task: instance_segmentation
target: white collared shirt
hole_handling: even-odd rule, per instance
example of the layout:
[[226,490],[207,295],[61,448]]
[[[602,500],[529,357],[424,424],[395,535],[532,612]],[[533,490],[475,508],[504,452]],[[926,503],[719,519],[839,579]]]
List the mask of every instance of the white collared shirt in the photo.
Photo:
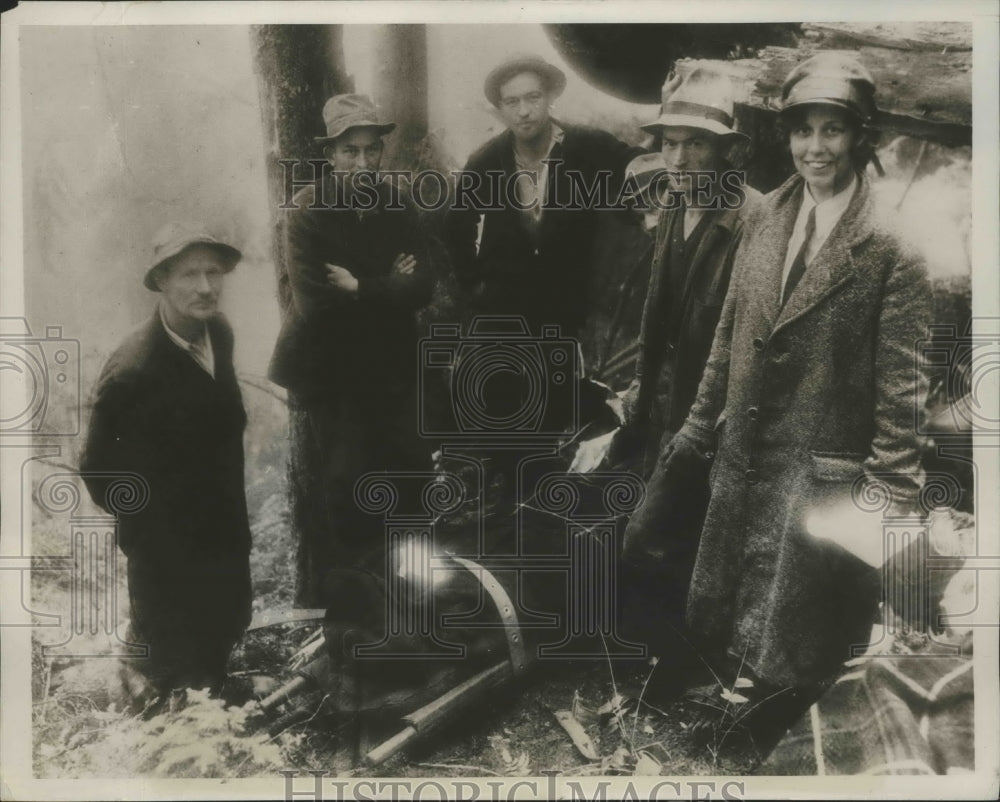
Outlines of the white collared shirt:
[[204,326],[203,335],[200,342],[194,343],[185,339],[171,329],[166,319],[161,305],[159,309],[160,319],[169,338],[179,347],[190,355],[196,362],[200,366],[214,378],[215,374],[214,354],[207,325]]
[[[523,175],[519,176],[515,184],[515,190],[519,204],[536,224],[541,218],[542,208],[547,198],[548,171],[549,165],[547,161],[556,144],[562,142],[564,137],[564,131],[553,121],[549,146],[541,161],[541,165],[533,182],[529,176]],[[517,171],[525,170],[532,172],[531,168],[524,165],[519,160],[515,149],[514,155]]]
[[851,183],[843,190],[825,201],[817,203],[806,185],[804,189],[802,203],[789,240],[783,269],[782,286],[786,283],[792,264],[804,241],[807,222],[810,211],[815,207],[815,230],[806,251],[805,258],[806,267],[810,264],[849,205],[858,185],[857,175],[852,174]]

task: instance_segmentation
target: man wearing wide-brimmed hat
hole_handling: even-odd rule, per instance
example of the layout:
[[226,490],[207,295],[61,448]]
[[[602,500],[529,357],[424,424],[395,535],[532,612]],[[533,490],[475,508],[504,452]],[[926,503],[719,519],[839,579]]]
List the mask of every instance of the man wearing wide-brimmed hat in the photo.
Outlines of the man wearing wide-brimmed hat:
[[379,520],[359,510],[352,495],[356,480],[369,471],[431,469],[430,449],[424,447],[417,433],[417,333],[415,313],[429,302],[434,285],[426,244],[415,213],[377,173],[382,157],[382,138],[396,127],[380,118],[370,97],[346,93],[329,98],[322,111],[327,135],[317,138],[331,169],[296,194],[287,217],[288,257],[285,266],[288,301],[269,370],[270,379],[289,390],[292,449],[292,507],[298,540],[296,603],[308,607],[326,606],[327,578],[331,568],[369,570],[382,575],[384,536]]
[[[98,380],[81,471],[92,498],[99,506],[118,515],[118,545],[127,557],[132,641],[149,647],[148,657],[133,662],[149,686],[135,697],[137,704],[185,687],[221,689],[229,654],[250,620],[251,591],[249,569],[250,534],[244,490],[243,430],[247,421],[233,366],[233,331],[217,309],[224,277],[241,259],[240,251],[196,226],[173,223],[164,227],[154,238],[152,262],[142,268],[142,284],[160,295],[155,314],[113,353]],[[115,510],[116,483],[130,473],[145,506],[131,511]]]
[[[640,611],[658,616],[649,622],[654,633],[665,634],[682,623],[687,580],[692,566],[708,495],[707,473],[697,465],[665,473],[656,463],[663,442],[667,442],[682,424],[693,401],[714,336],[746,215],[760,197],[726,159],[731,147],[747,137],[734,128],[734,89],[727,75],[699,67],[684,78],[672,78],[664,84],[660,116],[641,128],[659,138],[666,179],[658,182],[660,211],[643,316],[635,378],[625,396],[626,421],[612,456],[627,461],[650,477],[645,502],[632,517],[626,535],[626,559],[657,572],[654,583],[657,606],[648,601],[640,605]],[[660,616],[672,617],[668,626]]]
[[[465,289],[472,312],[524,316],[536,332],[542,324],[559,324],[564,335],[577,335],[587,319],[589,308],[588,287],[596,225],[596,202],[574,203],[569,174],[578,173],[577,180],[590,187],[602,171],[608,173],[611,200],[630,160],[642,152],[599,130],[558,122],[551,115],[551,106],[565,89],[566,77],[560,69],[533,54],[513,57],[491,71],[484,82],[484,94],[507,129],[472,154],[458,183],[472,191],[466,202],[453,208],[448,221],[448,244],[457,281]],[[481,218],[483,226],[477,249],[477,226]],[[569,208],[558,208],[557,198],[562,198]],[[489,176],[501,176],[499,183]]]
[[679,429],[694,398],[728,285],[733,255],[741,237],[744,218],[761,194],[745,184],[726,158],[731,147],[748,138],[733,127],[734,89],[728,76],[699,67],[684,79],[674,78],[665,82],[660,116],[641,128],[659,139],[665,179],[657,182],[660,210],[635,379],[626,400],[630,426],[641,432],[647,444],[646,473],[658,453],[661,438]]

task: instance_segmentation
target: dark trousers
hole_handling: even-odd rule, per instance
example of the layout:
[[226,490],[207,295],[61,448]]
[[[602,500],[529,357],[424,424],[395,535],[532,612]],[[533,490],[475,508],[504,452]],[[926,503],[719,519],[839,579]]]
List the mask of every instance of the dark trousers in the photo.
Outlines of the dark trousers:
[[655,647],[659,644],[671,644],[684,630],[685,607],[701,533],[710,495],[708,480],[708,463],[696,455],[684,454],[667,466],[660,460],[647,483],[644,502],[631,517],[625,532],[622,566],[622,592],[621,605],[623,624],[631,636]]
[[148,646],[148,656],[131,661],[159,696],[179,688],[207,688],[214,692],[219,690],[226,677],[226,666],[230,653],[249,623],[251,615],[251,585],[248,555],[244,552],[226,553],[191,550],[186,554],[170,560],[135,549],[128,558],[128,581],[131,615],[130,641]]
[[418,434],[416,393],[409,390],[403,393],[321,399],[293,399],[290,408],[291,457],[290,476],[292,516],[298,539],[295,605],[303,608],[326,607],[330,596],[328,576],[332,570],[366,570],[381,576],[384,572],[386,531],[383,519],[360,508],[355,498],[356,482],[368,472],[431,471],[430,450]]

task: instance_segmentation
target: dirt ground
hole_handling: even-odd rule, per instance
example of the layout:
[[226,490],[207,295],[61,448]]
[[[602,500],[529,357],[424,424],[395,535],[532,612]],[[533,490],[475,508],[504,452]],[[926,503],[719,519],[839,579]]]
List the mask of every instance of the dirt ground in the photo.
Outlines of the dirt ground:
[[[415,742],[379,766],[357,765],[356,757],[405,728],[395,717],[354,722],[325,712],[319,692],[301,699],[299,705],[312,712],[307,721],[284,725],[279,718],[278,730],[298,737],[288,756],[299,771],[323,769],[353,776],[427,777],[432,776],[536,776],[547,770],[580,776],[649,773],[677,775],[745,774],[763,759],[741,725],[739,709],[720,699],[711,712],[716,725],[696,734],[692,726],[706,708],[706,700],[695,695],[662,703],[664,688],[657,681],[657,659],[616,662],[596,660],[537,664],[528,675],[490,693],[487,698],[463,710],[431,734]],[[256,660],[281,647],[277,631],[250,633],[235,662]],[[558,721],[557,711],[574,713],[593,750],[588,758]],[[288,640],[303,639],[303,632],[292,633]]]

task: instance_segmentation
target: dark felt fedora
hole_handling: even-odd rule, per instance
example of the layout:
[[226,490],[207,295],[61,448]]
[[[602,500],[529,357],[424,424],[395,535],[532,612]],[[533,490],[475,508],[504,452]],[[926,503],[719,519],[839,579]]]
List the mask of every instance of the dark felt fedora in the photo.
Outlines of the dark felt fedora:
[[493,69],[486,78],[484,84],[484,92],[487,99],[495,106],[500,106],[500,88],[504,82],[517,75],[524,72],[530,72],[540,76],[547,90],[555,96],[561,95],[566,85],[566,76],[560,69],[536,55],[525,54],[513,57],[505,61]]

